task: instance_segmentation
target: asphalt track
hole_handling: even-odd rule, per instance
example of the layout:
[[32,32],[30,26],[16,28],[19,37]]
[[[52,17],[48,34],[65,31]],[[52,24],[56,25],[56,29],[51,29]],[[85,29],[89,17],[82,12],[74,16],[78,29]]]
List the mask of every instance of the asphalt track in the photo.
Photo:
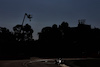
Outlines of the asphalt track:
[[23,60],[0,60],[0,67],[67,67],[69,66],[63,65],[59,65],[55,64],[55,59],[41,59],[37,58],[39,59],[35,59]]
[[65,58],[61,59],[64,60],[64,63],[62,64],[57,65],[59,64],[55,64],[55,60],[58,58],[49,59],[35,58],[30,58],[32,59],[22,60],[0,60],[0,67],[100,67],[100,59],[88,58]]

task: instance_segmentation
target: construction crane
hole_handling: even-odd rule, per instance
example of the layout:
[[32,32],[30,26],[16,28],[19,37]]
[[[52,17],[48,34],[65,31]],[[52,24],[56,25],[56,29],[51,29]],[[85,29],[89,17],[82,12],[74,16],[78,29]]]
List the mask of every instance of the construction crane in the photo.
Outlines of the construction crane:
[[22,26],[23,26],[26,15],[28,19],[29,17],[30,22],[31,21],[31,17],[32,18],[30,14],[28,15],[26,12],[25,14],[22,22]]

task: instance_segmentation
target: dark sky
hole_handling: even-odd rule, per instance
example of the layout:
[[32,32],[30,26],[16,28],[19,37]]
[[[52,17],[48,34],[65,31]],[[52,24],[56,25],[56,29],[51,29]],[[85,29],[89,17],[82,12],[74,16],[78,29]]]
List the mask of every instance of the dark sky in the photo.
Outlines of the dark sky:
[[34,39],[37,39],[38,37],[37,33],[41,31],[42,28],[48,26],[52,26],[54,24],[60,25],[63,22],[61,21],[65,21],[68,22],[70,27],[76,27],[78,23],[78,20],[81,19],[86,19],[86,24],[88,24],[92,26],[93,27],[95,27],[100,28],[100,0],[0,0],[0,27],[5,27],[11,30],[12,30],[13,27],[18,24],[21,24],[25,13],[33,15],[31,16],[33,17],[31,23],[26,17],[24,25],[25,24],[27,23],[31,25],[34,31]]

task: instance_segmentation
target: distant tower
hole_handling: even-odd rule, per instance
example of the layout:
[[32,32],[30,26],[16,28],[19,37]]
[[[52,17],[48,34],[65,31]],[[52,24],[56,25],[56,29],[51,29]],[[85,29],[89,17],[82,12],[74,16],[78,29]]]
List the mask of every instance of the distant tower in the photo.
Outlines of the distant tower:
[[86,19],[85,21],[85,19],[81,19],[81,24],[85,24]]
[[79,25],[80,23],[80,21],[82,20],[78,20]]
[[77,23],[81,24],[85,24],[86,20],[87,19],[81,19],[77,21],[79,22]]

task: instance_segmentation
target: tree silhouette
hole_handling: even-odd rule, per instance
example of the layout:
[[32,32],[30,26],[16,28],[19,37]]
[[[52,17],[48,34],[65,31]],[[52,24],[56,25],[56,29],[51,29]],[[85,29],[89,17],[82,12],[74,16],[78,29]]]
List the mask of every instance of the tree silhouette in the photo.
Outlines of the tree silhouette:
[[[61,52],[59,53],[64,54],[63,58],[64,56],[67,57],[80,57],[84,56],[91,57],[97,57],[98,55],[98,53],[100,50],[99,46],[100,42],[100,29],[96,28],[93,28],[92,30],[91,25],[85,24],[84,21],[83,21],[79,22],[79,23],[77,27],[69,27],[68,23],[66,22],[62,22],[61,25],[60,24],[58,28],[56,24],[55,24],[51,27],[44,27],[40,33],[39,34],[39,41],[40,43],[38,44],[42,44],[44,45],[40,45],[50,53],[51,50],[51,52],[56,54],[56,56],[58,55],[57,52]],[[47,47],[47,49],[45,48],[43,47]],[[66,52],[67,55],[65,55]],[[62,56],[60,55],[59,55],[60,57]],[[95,56],[92,55],[94,54]],[[51,49],[52,47],[52,51]],[[44,51],[45,53],[45,50]]]
[[17,41],[19,41],[23,40],[23,26],[21,25],[15,25],[17,26],[13,27],[14,33],[15,36]]
[[30,25],[28,24],[24,25],[26,26],[19,25],[15,25],[17,26],[13,27],[14,33],[15,36],[17,41],[23,41],[32,40],[32,35],[33,31]]
[[23,29],[24,35],[24,39],[25,41],[29,41],[32,40],[32,33],[34,32],[29,24],[26,24]]
[[15,40],[12,32],[8,31],[10,30],[4,27],[0,27],[0,41],[3,42],[11,42]]

